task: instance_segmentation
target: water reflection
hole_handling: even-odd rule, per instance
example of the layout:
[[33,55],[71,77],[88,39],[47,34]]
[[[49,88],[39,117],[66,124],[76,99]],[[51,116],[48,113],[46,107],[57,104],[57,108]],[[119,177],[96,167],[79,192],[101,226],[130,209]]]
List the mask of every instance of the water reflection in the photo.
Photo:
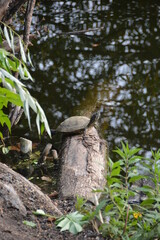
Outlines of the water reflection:
[[159,122],[160,74],[160,51],[159,51],[160,39],[159,33],[160,27],[160,5],[154,1],[137,1],[133,0],[113,1],[100,0],[90,1],[48,1],[40,1],[34,14],[33,24],[34,22],[33,32],[39,33],[39,37],[31,51],[35,68],[33,71],[33,76],[36,80],[36,84],[30,84],[29,87],[34,95],[39,101],[44,108],[50,123],[51,127],[56,127],[60,121],[69,116],[76,114],[81,114],[90,115],[97,103],[101,105],[101,110],[102,114],[100,122],[102,131],[105,137],[108,141],[111,149],[122,140],[127,139],[131,146],[140,146],[148,150],[153,147],[159,148],[159,136],[160,126]]

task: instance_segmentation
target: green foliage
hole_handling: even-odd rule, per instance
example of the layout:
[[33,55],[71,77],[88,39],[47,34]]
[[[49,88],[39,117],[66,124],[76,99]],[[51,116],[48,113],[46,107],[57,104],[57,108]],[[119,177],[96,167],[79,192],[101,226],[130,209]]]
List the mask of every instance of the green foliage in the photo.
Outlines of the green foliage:
[[107,184],[103,191],[99,190],[93,192],[102,192],[102,200],[95,206],[89,203],[81,197],[77,197],[76,207],[77,211],[58,218],[47,214],[42,210],[38,210],[33,214],[42,216],[53,217],[56,221],[57,227],[61,228],[61,231],[69,231],[73,234],[77,234],[83,230],[83,226],[88,223],[92,223],[95,230],[101,233],[106,239],[123,240],[143,240],[160,239],[160,175],[159,171],[160,163],[160,149],[156,152],[152,152],[152,158],[148,159],[141,157],[138,153],[141,149],[139,148],[129,149],[128,143],[126,144],[122,143],[122,150],[118,148],[114,151],[116,153],[121,157],[116,163],[109,159],[107,169]]
[[[160,164],[160,149],[156,152],[152,152],[152,158],[148,159],[142,158],[138,153],[141,149],[139,148],[129,149],[128,143],[126,144],[122,143],[122,150],[118,148],[115,151],[120,157],[119,161],[113,162],[110,158],[108,162],[107,181],[106,187],[102,193],[102,201],[93,209],[88,206],[86,207],[82,199],[78,199],[76,207],[85,215],[84,219],[93,223],[97,218],[100,223],[99,231],[103,234],[104,237],[117,240],[121,239],[125,240],[129,239],[133,240],[144,239],[160,239],[160,170],[159,172]],[[103,221],[100,218],[100,211],[102,215]],[[136,200],[141,198],[141,200]]]
[[[26,65],[27,61],[31,63],[30,55],[28,49],[25,54],[25,46],[20,36],[17,34],[9,27],[4,24],[4,32],[0,27],[0,43],[2,47],[0,47],[0,123],[3,127],[5,122],[10,132],[11,130],[11,124],[8,115],[4,113],[4,108],[8,108],[8,103],[11,103],[17,106],[23,106],[25,114],[28,120],[29,126],[31,130],[30,112],[30,108],[37,114],[36,121],[38,132],[39,135],[43,133],[44,129],[45,128],[50,137],[51,136],[50,129],[45,115],[43,110],[35,98],[32,97],[28,91],[25,86],[19,79],[15,77],[15,73],[19,74],[21,80],[33,80],[28,70]],[[17,58],[15,54],[15,35],[18,39],[20,49],[21,59]],[[3,47],[3,39],[6,39],[7,42],[12,52],[12,53],[6,51]],[[2,134],[0,131],[0,138],[3,138]]]
[[71,213],[66,215],[67,216],[63,216],[56,221],[57,227],[60,227],[62,232],[67,230],[71,232],[72,234],[76,234],[82,231],[83,230],[82,226],[87,222],[83,220],[84,216],[85,215],[83,215],[76,211],[76,212]]

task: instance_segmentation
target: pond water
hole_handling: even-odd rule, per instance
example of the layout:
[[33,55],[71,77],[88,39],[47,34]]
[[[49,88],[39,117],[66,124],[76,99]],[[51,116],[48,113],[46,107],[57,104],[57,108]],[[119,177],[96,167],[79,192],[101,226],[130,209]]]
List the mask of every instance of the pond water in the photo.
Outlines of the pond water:
[[[41,0],[37,5],[33,19],[32,33],[38,34],[38,38],[33,42],[34,46],[30,48],[34,67],[32,74],[36,83],[27,82],[27,85],[33,96],[37,98],[39,102],[44,109],[51,128],[55,128],[61,121],[70,116],[75,115],[83,115],[90,116],[97,106],[101,109],[100,128],[104,137],[108,142],[111,150],[120,145],[121,140],[127,140],[130,146],[141,146],[146,152],[152,148],[158,149],[160,141],[160,108],[160,16],[160,5],[158,1],[116,0],[112,0],[54,1]],[[25,125],[25,121],[22,121],[19,128],[15,130],[21,135],[27,134],[28,130]],[[33,124],[34,130],[34,120],[32,120]]]

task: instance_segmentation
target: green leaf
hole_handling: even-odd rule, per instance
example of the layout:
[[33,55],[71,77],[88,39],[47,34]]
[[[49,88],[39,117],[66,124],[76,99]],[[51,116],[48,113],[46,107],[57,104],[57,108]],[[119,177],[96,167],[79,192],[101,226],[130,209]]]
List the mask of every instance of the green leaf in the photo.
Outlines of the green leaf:
[[129,179],[129,183],[132,183],[141,179],[144,179],[146,177],[142,175],[137,175],[139,176],[134,176]]
[[147,199],[145,200],[139,205],[144,206],[151,205],[156,201],[153,199]]
[[29,62],[33,68],[33,65],[31,59],[29,49],[28,51],[28,58]]
[[11,42],[11,46],[14,56],[15,54],[14,41],[14,37],[12,32],[10,28],[10,32]]
[[0,134],[0,138],[3,139],[3,135],[1,131]]
[[[0,94],[0,108],[1,110],[5,107],[8,108],[8,101],[18,106],[23,106],[28,120],[29,127],[31,128],[29,108],[30,107],[35,111],[38,116],[36,121],[39,135],[44,132],[44,127],[51,138],[51,134],[47,119],[45,115],[43,110],[36,100],[32,97],[25,87],[26,86],[15,77],[13,76],[12,72],[19,72],[21,78],[25,79],[29,79],[33,80],[25,64],[26,62],[26,57],[24,47],[20,37],[19,38],[20,49],[22,61],[17,58],[14,54],[14,34],[18,35],[9,27],[4,24],[4,34],[9,45],[12,49],[13,53],[8,52],[2,48],[0,48],[0,83],[4,88],[9,90],[10,92],[4,92]],[[0,122],[3,127],[4,121],[10,130],[10,123],[6,115],[1,112],[1,117]],[[0,35],[2,40],[3,31],[0,27]],[[31,64],[30,54],[28,50],[28,59]],[[15,89],[17,93],[11,93]],[[41,129],[40,127],[41,124]]]
[[72,234],[77,234],[77,233],[82,231],[82,226],[80,226],[84,224],[83,220],[84,216],[84,215],[81,214],[76,211],[77,212],[74,212],[62,217],[56,221],[57,227],[60,227],[61,229],[61,231],[69,230]]
[[118,176],[120,174],[120,170],[121,170],[120,166],[118,167],[111,172],[111,177],[116,176]]
[[106,206],[105,209],[105,213],[109,212],[109,211],[113,208],[114,204],[110,204]]
[[10,132],[11,130],[11,123],[7,115],[2,112],[4,111],[0,110],[0,122],[3,127],[4,123],[6,124],[9,130]]
[[37,114],[36,121],[38,132],[39,136],[40,134],[40,118],[38,112]]
[[[22,102],[19,95],[7,89],[3,88],[0,87],[0,94],[1,98],[3,95],[7,101],[7,103],[10,102],[18,106],[22,106]],[[4,105],[7,107],[5,104]]]
[[34,222],[25,220],[24,222],[23,220],[23,224],[27,225],[28,226],[33,228],[37,226],[36,225]]
[[135,156],[129,159],[129,165],[134,164],[142,160],[142,157],[138,156]]
[[130,149],[128,153],[129,157],[133,156],[134,155],[140,151],[141,150],[143,149],[140,148],[133,148],[135,149]]
[[116,183],[112,183],[114,184],[110,185],[110,188],[120,188],[121,189],[122,188],[122,184]]
[[153,194],[154,190],[153,187],[148,186],[144,186],[142,187],[136,187],[136,190],[147,193],[148,192]]
[[75,235],[76,234],[82,231],[83,230],[81,225],[75,222],[76,223],[72,223],[69,229],[70,232]]
[[96,207],[96,210],[94,210],[98,213],[106,204],[106,200],[101,201]]
[[65,231],[70,229],[71,221],[70,223],[69,219],[65,218],[64,220],[60,222],[60,223],[56,226],[61,227],[61,231]]
[[6,26],[4,26],[4,34],[8,43],[8,44],[11,49],[11,42],[8,31]]
[[22,59],[26,64],[26,57],[24,49],[22,43],[21,38],[19,38],[20,51]]
[[26,86],[22,83],[16,78],[8,72],[5,70],[1,68],[0,69],[0,73],[1,71],[3,75],[10,79],[18,85],[22,86]]
[[113,150],[113,152],[115,152],[120,155],[124,160],[125,156],[125,155],[118,147],[117,150]]
[[24,103],[24,111],[26,116],[28,120],[28,123],[30,130],[31,128],[30,116],[29,107],[28,100],[27,97]]
[[110,185],[114,183],[118,183],[122,184],[121,180],[117,178],[112,178],[114,177],[107,176],[107,181],[109,184]]
[[116,168],[121,165],[124,165],[124,161],[122,160],[120,160],[118,161],[114,163],[113,162],[112,171],[115,167]]
[[35,113],[37,113],[37,108],[35,102],[37,101],[32,97],[31,96],[28,92],[27,100],[28,99],[29,106],[32,108]]

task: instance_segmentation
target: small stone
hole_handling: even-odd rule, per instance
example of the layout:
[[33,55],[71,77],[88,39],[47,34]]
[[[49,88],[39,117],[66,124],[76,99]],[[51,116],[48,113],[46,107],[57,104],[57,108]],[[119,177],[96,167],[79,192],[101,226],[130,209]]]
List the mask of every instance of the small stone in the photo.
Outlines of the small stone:
[[20,151],[25,154],[33,152],[32,151],[32,141],[28,140],[29,139],[23,138],[21,136],[20,141]]

